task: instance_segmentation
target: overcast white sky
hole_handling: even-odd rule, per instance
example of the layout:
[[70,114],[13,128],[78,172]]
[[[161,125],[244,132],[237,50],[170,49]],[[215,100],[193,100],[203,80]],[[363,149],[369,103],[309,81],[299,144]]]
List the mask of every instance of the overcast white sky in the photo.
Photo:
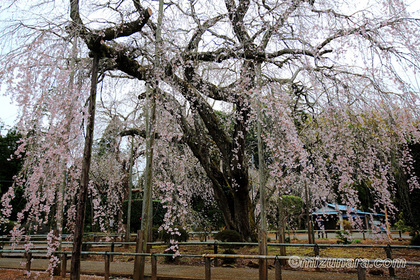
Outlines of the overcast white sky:
[[2,90],[0,98],[0,120],[6,125],[6,129],[7,129],[13,126],[16,122],[16,120],[18,112],[18,108],[13,104],[12,103],[10,97],[6,96],[4,96],[4,92]]
[[[18,107],[12,103],[12,102],[9,96],[4,96],[5,92],[5,88],[1,88],[0,91],[0,121],[4,123],[6,126],[5,128],[7,129],[14,126],[16,124],[18,113]],[[420,1],[416,0],[408,0],[407,2],[409,6],[409,11],[414,14],[412,15],[418,18],[420,17]]]

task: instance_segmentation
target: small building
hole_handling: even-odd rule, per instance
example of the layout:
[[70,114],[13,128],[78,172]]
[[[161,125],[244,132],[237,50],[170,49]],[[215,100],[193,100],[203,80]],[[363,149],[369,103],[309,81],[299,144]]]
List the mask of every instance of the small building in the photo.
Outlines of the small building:
[[349,208],[345,205],[326,203],[323,207],[316,209],[312,214],[313,221],[321,219],[325,230],[329,230],[340,229],[340,223],[337,221],[344,220],[349,220],[349,215],[353,218],[359,217],[363,222],[363,228],[371,228],[372,223],[374,227],[383,224],[384,216],[383,214],[378,214],[371,212],[364,212],[360,210],[353,208]]

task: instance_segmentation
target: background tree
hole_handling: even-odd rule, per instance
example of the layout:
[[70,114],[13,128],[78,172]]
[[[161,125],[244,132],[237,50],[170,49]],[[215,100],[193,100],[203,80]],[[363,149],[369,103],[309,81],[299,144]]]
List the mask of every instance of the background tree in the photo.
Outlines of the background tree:
[[[3,133],[4,129],[2,125],[2,133],[0,136],[0,196],[6,193],[9,189],[13,187],[14,177],[18,175],[22,166],[23,160],[22,158],[13,158],[14,151],[18,148],[18,143],[21,137],[18,131],[12,128],[12,129],[7,130],[6,134]],[[14,200],[11,202],[14,206],[7,220],[16,221],[17,217],[17,213],[21,211],[25,206],[26,202],[23,195],[24,189],[16,189],[15,194]],[[5,235],[11,228],[11,224],[4,228],[0,227],[0,232]]]

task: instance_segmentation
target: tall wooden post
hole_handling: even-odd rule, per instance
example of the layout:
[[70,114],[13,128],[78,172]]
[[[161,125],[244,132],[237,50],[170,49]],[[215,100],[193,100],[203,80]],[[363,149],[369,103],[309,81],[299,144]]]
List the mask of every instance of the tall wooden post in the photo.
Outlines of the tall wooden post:
[[[132,136],[131,141],[131,149],[129,163],[129,176],[128,181],[129,179],[128,194],[127,217],[127,221],[126,232],[125,241],[128,242],[130,241],[130,237],[131,229],[130,230],[131,222],[131,216],[132,196],[132,189],[133,185],[132,180],[133,169],[134,159],[134,136]],[[130,244],[126,244],[125,247],[128,248]]]
[[387,236],[389,241],[393,239],[392,238],[390,228],[390,224],[388,219],[387,208],[385,205],[385,221]]
[[[279,196],[278,213],[279,211],[279,227],[278,229],[279,243],[285,243],[285,212],[284,208],[283,197],[281,196]],[[280,256],[285,256],[286,254],[286,247],[284,246],[280,246]],[[284,265],[286,264],[286,260],[280,260],[281,264]]]
[[305,202],[306,206],[305,208],[306,212],[306,216],[308,231],[308,243],[310,244],[314,244],[314,240],[313,229],[312,221],[310,213],[309,197],[309,193],[306,181],[304,184],[305,190]]
[[[163,17],[163,0],[159,0],[159,4],[158,21],[156,26],[155,59],[154,65],[155,75],[155,80],[153,84],[154,87],[152,96],[150,96],[150,90],[146,90],[146,101],[147,105],[145,110],[146,126],[146,155],[145,178],[145,186],[143,196],[141,228],[143,232],[143,239],[141,252],[147,252],[147,242],[151,239],[152,221],[152,212],[153,208],[152,201],[152,186],[153,164],[153,157],[155,136],[154,127],[156,116],[156,96],[158,91],[159,81],[158,82],[159,75],[157,72],[159,68],[161,41],[162,43],[161,33],[161,29]],[[144,278],[145,257],[140,257],[139,278],[134,278],[134,280],[143,280]]]
[[[262,137],[261,138],[262,132],[261,123],[263,120],[261,110],[261,104],[258,99],[258,114],[257,123],[258,145],[259,167],[260,208],[260,219],[259,254],[262,255],[267,255],[267,242],[266,219],[266,203],[265,188],[264,155]],[[266,280],[268,276],[268,268],[266,259],[259,259],[259,280]],[[257,66],[257,75],[259,82],[261,75],[261,66],[259,63]]]
[[94,126],[96,102],[96,92],[99,56],[95,53],[93,60],[91,79],[91,86],[89,99],[88,112],[89,116],[87,122],[84,150],[82,165],[81,176],[80,189],[76,211],[75,230],[73,242],[72,258],[71,263],[71,271],[70,280],[80,280],[80,263],[82,242],[84,227],[85,212],[86,208],[87,193],[89,181],[89,172],[90,168]]

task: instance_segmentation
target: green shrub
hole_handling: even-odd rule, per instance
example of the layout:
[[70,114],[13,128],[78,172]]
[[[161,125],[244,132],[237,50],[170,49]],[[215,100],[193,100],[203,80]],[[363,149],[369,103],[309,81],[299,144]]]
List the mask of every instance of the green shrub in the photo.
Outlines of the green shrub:
[[410,240],[410,245],[413,245],[420,246],[420,233],[415,233],[412,237],[411,242]]
[[351,242],[351,238],[349,234],[346,230],[341,230],[343,231],[336,231],[336,237],[340,240],[337,240],[337,243],[340,244],[350,244]]
[[287,243],[290,243],[291,242],[290,237],[285,237],[285,241],[283,242]]
[[395,224],[395,229],[400,231],[403,232],[411,232],[412,230],[412,228],[410,226],[406,225],[403,212],[400,212],[399,215],[399,219]]
[[[232,264],[236,263],[236,258],[222,258],[222,264]],[[225,250],[224,249],[223,254],[236,254],[234,250],[230,248],[229,248]]]
[[361,240],[357,239],[352,239],[352,243],[356,243],[357,244],[361,243]]
[[218,240],[222,242],[242,242],[241,237],[239,233],[237,231],[233,230],[226,229],[217,233],[214,235],[214,239]]
[[175,240],[179,242],[186,242],[189,238],[189,234],[185,229],[181,227],[177,227],[178,230],[174,232],[179,232],[180,234],[181,235],[175,234],[177,233],[173,234],[172,233],[165,230],[163,230],[158,233],[159,239],[167,243],[169,243],[171,239]]

